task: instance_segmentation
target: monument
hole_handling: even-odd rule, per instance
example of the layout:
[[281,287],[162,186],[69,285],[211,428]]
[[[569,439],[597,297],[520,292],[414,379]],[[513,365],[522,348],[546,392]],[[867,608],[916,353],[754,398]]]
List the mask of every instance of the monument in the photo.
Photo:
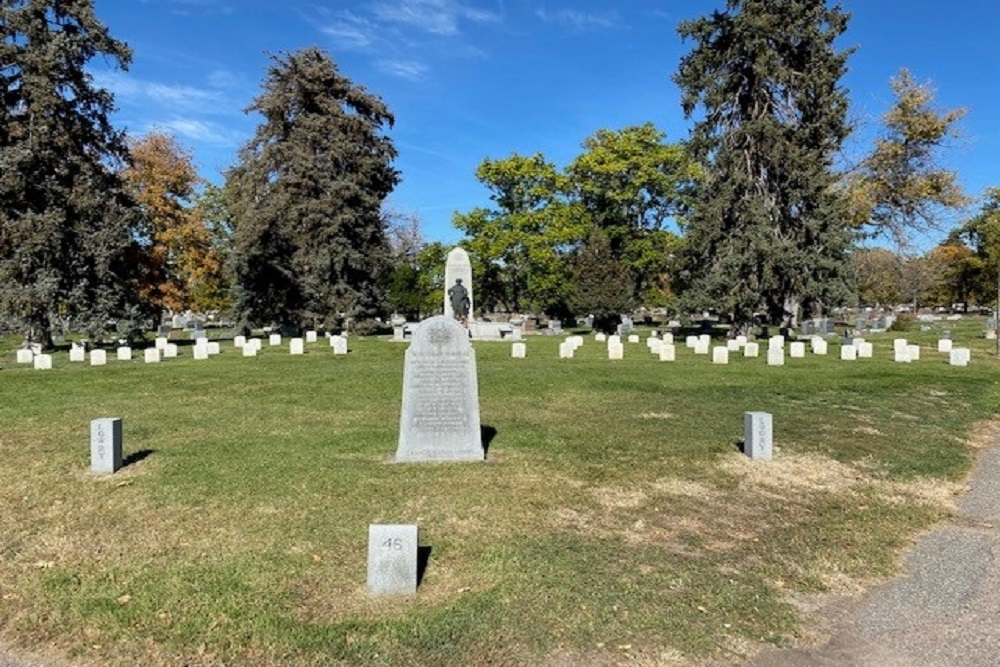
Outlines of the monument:
[[445,270],[445,283],[444,314],[449,317],[455,318],[455,313],[449,293],[456,284],[459,280],[467,292],[468,302],[468,313],[470,317],[474,310],[474,304],[472,274],[471,264],[468,254],[464,249],[456,247],[448,255]]
[[402,404],[398,445],[396,461],[481,461],[485,458],[480,427],[478,388],[475,354],[464,327],[450,315],[430,317],[420,323],[414,332],[411,345],[405,353]]

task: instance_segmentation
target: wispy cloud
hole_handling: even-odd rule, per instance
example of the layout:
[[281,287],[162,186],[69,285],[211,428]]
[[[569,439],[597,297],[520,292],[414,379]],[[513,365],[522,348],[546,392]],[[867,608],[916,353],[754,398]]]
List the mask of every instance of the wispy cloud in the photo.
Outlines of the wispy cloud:
[[215,123],[193,118],[174,118],[169,120],[148,123],[145,130],[147,133],[156,130],[161,131],[199,143],[223,147],[234,147],[241,143],[245,138],[243,134],[232,130]]
[[360,49],[371,45],[375,38],[375,27],[372,22],[351,12],[345,11],[324,21],[319,27],[320,31],[332,38],[337,46],[344,49]]
[[232,14],[235,10],[235,6],[227,0],[139,0],[143,4],[160,4],[172,7],[171,12],[181,16],[189,16],[196,13],[201,14],[223,14],[227,15]]
[[396,77],[412,81],[418,81],[423,80],[429,69],[424,63],[414,60],[400,60],[388,59],[378,61],[376,64],[381,71]]
[[551,11],[544,8],[536,10],[536,16],[543,21],[567,26],[579,31],[613,28],[617,26],[620,20],[618,14],[614,11],[597,14],[565,9]]
[[391,2],[377,2],[373,8],[375,17],[382,21],[410,26],[435,35],[455,35],[459,33],[459,23],[464,20],[480,23],[500,21],[500,16],[493,12],[480,8],[468,6],[455,0],[395,0]]
[[195,109],[201,111],[210,110],[214,107],[225,106],[229,104],[222,93],[217,90],[180,84],[172,84],[141,80],[119,72],[109,71],[107,72],[94,72],[93,77],[97,85],[110,90],[120,100],[147,101],[168,106],[175,109]]

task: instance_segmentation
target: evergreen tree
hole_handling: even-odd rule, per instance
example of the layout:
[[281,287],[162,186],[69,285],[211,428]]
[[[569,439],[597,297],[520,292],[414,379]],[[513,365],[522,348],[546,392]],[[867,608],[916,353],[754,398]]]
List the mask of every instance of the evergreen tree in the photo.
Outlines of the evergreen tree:
[[329,324],[342,313],[350,317],[369,317],[379,312],[383,304],[384,280],[379,279],[386,267],[389,249],[380,206],[399,180],[391,164],[397,152],[382,129],[395,121],[382,100],[342,76],[328,55],[315,47],[290,54],[273,57],[260,95],[247,110],[261,113],[263,121],[250,141],[240,151],[238,165],[227,174],[230,209],[236,222],[232,253],[237,309],[244,320],[265,324]]
[[55,0],[3,0],[0,22],[0,220],[0,311],[21,325],[31,338],[50,346],[57,321],[83,326],[92,336],[104,330],[113,319],[124,332],[141,316],[127,254],[131,246],[131,232],[142,220],[114,170],[128,157],[123,135],[112,128],[107,116],[114,110],[111,93],[95,87],[85,65],[96,56],[125,69],[132,55],[126,44],[113,39],[95,16],[91,1],[62,2]]
[[684,112],[689,118],[699,106],[703,110],[689,144],[706,169],[686,225],[686,246],[679,281],[686,306],[693,308],[715,308],[732,313],[736,330],[746,330],[757,312],[764,312],[771,321],[780,321],[803,305],[811,311],[849,299],[848,253],[853,238],[846,222],[844,199],[836,190],[832,161],[848,133],[846,92],[837,84],[845,71],[848,52],[835,50],[834,40],[845,31],[848,17],[837,4],[829,8],[825,0],[727,0],[727,10],[680,24],[679,33],[695,42],[694,48],[682,61],[674,80],[682,87]]

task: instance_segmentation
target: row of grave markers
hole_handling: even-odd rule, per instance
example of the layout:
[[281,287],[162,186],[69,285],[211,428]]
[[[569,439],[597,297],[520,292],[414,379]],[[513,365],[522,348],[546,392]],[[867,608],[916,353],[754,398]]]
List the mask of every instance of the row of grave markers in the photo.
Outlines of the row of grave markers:
[[[167,337],[157,337],[154,341],[154,346],[143,350],[144,363],[157,363],[164,359],[178,358],[179,354],[178,344],[170,343]],[[51,370],[53,366],[53,355],[42,353],[40,346],[36,345],[16,351],[16,362],[20,364],[32,364],[36,370]],[[192,347],[193,359],[204,360],[221,353],[221,343],[199,336]],[[234,339],[234,348],[240,349],[244,357],[254,357],[262,348],[262,340],[258,338],[249,338],[237,335]],[[305,353],[305,343],[318,341],[317,333],[311,331],[303,338],[293,338],[289,340],[289,352],[293,355],[301,355]],[[335,356],[348,354],[347,337],[341,335],[329,335],[329,342]],[[100,348],[89,351],[90,366],[107,366],[109,352]],[[82,363],[87,361],[88,353],[85,347],[74,343],[69,352],[69,362]],[[132,361],[134,352],[130,346],[119,346],[114,353],[117,361]],[[282,336],[273,333],[269,338],[269,346],[282,346]]]

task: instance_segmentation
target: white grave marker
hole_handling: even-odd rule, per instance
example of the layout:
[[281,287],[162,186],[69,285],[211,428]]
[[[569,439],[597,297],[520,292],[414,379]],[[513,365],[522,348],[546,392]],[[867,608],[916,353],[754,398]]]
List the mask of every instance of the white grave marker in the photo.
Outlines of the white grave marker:
[[90,366],[102,366],[107,364],[107,354],[106,350],[99,349],[97,350],[92,350],[90,353]]
[[783,366],[785,362],[785,354],[783,346],[769,346],[767,353],[767,365],[772,366]]
[[52,355],[48,354],[36,354],[33,359],[34,370],[52,370]]
[[847,361],[854,361],[858,358],[857,349],[854,345],[842,345],[840,349],[840,359]]
[[729,364],[729,348],[726,346],[717,346],[712,349],[712,364]]
[[132,361],[132,351],[131,347],[126,346],[122,346],[117,348],[116,353],[117,360],[122,361]]
[[122,467],[123,460],[122,453],[122,420],[118,418],[102,418],[91,421],[91,472],[95,474],[113,474]]
[[800,341],[796,341],[789,344],[789,356],[792,358],[805,358],[805,343]]
[[950,353],[953,348],[953,341],[950,339],[940,339],[937,344],[938,352],[946,353]]
[[282,338],[280,334],[269,334],[269,345],[273,347],[274,346],[280,346],[282,343]]
[[84,362],[86,359],[86,351],[83,346],[79,346],[74,343],[71,348],[69,354],[69,362]]
[[675,361],[676,357],[676,349],[675,345],[669,343],[665,343],[660,346],[659,355],[659,361]]
[[301,338],[292,338],[289,342],[289,350],[291,355],[304,355],[304,340]]
[[317,332],[313,330],[305,331],[305,343],[316,343],[318,338]]
[[772,414],[764,412],[744,412],[744,454],[755,460],[770,460],[772,456],[772,443],[773,437]]
[[369,524],[367,583],[370,594],[374,596],[397,595],[413,595],[416,591],[417,585],[418,527],[414,525],[399,525]]
[[160,355],[161,351],[159,348],[154,347],[150,348],[146,348],[144,351],[144,359],[145,363],[159,363],[161,359]]
[[966,366],[970,363],[971,356],[969,348],[955,348],[953,347],[949,354],[949,363],[953,366]]
[[162,354],[164,359],[171,358],[177,358],[178,354],[178,346],[175,344],[167,344],[162,350]]
[[755,358],[759,356],[759,343],[755,342],[747,342],[743,347],[743,356],[746,358]]
[[32,350],[27,348],[23,348],[16,351],[16,362],[20,364],[28,364],[33,363],[34,354]]
[[522,342],[512,343],[511,354],[511,358],[526,358],[526,344]]

